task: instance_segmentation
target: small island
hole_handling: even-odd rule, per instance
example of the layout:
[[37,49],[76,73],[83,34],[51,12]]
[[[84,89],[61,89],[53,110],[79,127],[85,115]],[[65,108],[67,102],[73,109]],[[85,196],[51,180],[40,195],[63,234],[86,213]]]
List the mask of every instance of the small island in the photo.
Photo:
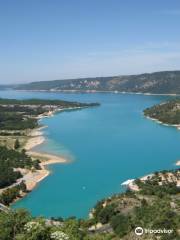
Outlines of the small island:
[[151,120],[156,120],[161,123],[168,125],[179,126],[180,124],[180,98],[176,98],[166,102],[161,103],[151,107],[144,110],[144,115],[147,117],[153,119]]

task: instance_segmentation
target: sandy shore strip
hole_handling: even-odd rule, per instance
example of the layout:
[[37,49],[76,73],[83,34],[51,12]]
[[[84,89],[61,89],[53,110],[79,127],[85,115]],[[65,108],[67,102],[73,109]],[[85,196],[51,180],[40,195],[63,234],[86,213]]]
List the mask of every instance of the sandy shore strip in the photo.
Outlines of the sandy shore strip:
[[[45,166],[52,164],[64,164],[70,162],[70,160],[64,157],[52,154],[42,152],[34,151],[33,150],[36,146],[41,144],[45,141],[45,137],[43,135],[42,129],[48,127],[43,125],[37,128],[27,131],[27,141],[23,147],[26,151],[26,153],[30,156],[35,160],[36,159],[40,160],[40,165],[41,169],[39,170],[17,169],[22,173],[23,177],[19,179],[13,184],[12,185],[2,189],[0,189],[0,193],[7,189],[15,186],[19,184],[20,184],[23,180],[26,185],[27,191],[26,193],[21,193],[21,197],[14,200],[13,202],[15,202],[20,199],[27,195],[29,191],[31,191],[36,187],[38,183],[48,176],[50,174],[50,170]],[[40,115],[38,116],[39,122],[42,118],[47,117],[52,117],[56,110],[45,115]],[[67,110],[78,109],[82,107],[75,107],[77,108],[59,109],[57,110],[59,111],[63,111]]]
[[38,145],[42,144],[45,140],[45,137],[43,135],[42,128],[43,130],[46,126],[38,128],[32,130],[28,136],[29,138],[27,142],[24,147],[27,151],[29,151]]
[[48,126],[42,126],[42,127],[34,129],[30,132],[28,141],[27,142],[24,147],[26,150],[28,155],[29,155],[34,159],[38,159],[41,161],[40,165],[42,170],[30,171],[26,174],[25,174],[21,180],[25,181],[26,186],[28,191],[32,191],[33,189],[36,185],[50,174],[50,172],[46,167],[47,165],[60,163],[60,164],[69,162],[69,160],[64,158],[64,157],[52,154],[41,152],[33,151],[33,148],[41,144],[45,141],[45,137],[43,135],[42,129],[43,129]]
[[128,91],[108,90],[101,91],[95,90],[67,90],[55,89],[44,90],[42,89],[38,90],[34,90],[30,89],[32,90],[25,89],[27,90],[22,90],[18,89],[20,90],[15,90],[13,91],[22,92],[56,92],[73,93],[107,93],[124,94],[138,95],[157,96],[180,96],[180,94],[176,93],[172,94],[173,93],[166,93],[162,94],[146,92],[132,92]]
[[[47,168],[46,166],[52,164],[56,164],[60,163],[60,164],[69,162],[64,158],[59,156],[57,156],[44,153],[31,152],[27,152],[34,158],[40,158],[42,162],[40,164],[41,169],[39,170],[35,170],[35,171],[24,169],[18,168],[17,170],[21,172],[23,176],[23,177],[17,180],[16,183],[12,184],[11,186],[0,189],[0,193],[7,189],[15,186],[19,184],[20,184],[23,180],[26,185],[27,189],[27,191],[32,191],[36,186],[36,185],[50,174],[50,172]],[[28,192],[22,194],[22,197],[24,197]],[[15,200],[15,201],[20,199],[19,198]]]
[[154,121],[159,124],[170,127],[176,127],[179,131],[180,129],[180,124],[170,124],[164,123],[159,120],[155,118],[150,117],[143,114],[144,117],[150,120]]
[[68,160],[61,156],[56,155],[52,154],[45,153],[41,152],[29,151],[27,152],[31,157],[35,158],[39,158],[41,161],[41,166],[45,166],[50,164],[61,163],[65,163],[69,162]]
[[[121,184],[121,186],[125,186],[129,188],[130,190],[135,191],[139,191],[140,190],[136,183],[135,184],[135,179],[129,179],[127,180]],[[151,177],[155,175],[153,174],[150,174],[146,175],[140,178],[140,180],[144,182],[150,178],[153,178]]]
[[[65,157],[52,154],[43,152],[33,151],[34,148],[39,145],[43,143],[45,140],[42,130],[48,126],[40,126],[40,127],[30,130],[30,131],[27,135],[27,141],[24,146],[23,148],[25,149],[27,154],[33,158],[31,159],[36,159],[40,160],[40,165],[41,169],[39,170],[29,170],[19,169],[21,172],[23,176],[22,178],[18,179],[16,183],[8,187],[9,188],[10,188],[17,185],[22,181],[24,181],[26,185],[27,189],[27,193],[22,193],[21,198],[23,198],[28,192],[33,190],[37,185],[37,184],[45,178],[50,174],[50,170],[47,167],[47,165],[54,164],[64,164],[70,162],[70,160],[65,158]],[[51,117],[56,112],[51,112],[49,113],[41,116],[41,115],[38,116],[39,122],[42,118],[47,117]],[[63,111],[66,109],[58,109],[58,111]],[[70,108],[66,110],[73,109],[75,108]],[[14,202],[18,200],[19,200],[19,198],[14,201]],[[80,108],[82,107],[78,107],[75,109]],[[1,190],[3,191],[5,189],[0,189]]]
[[[68,161],[68,160],[62,157],[54,155],[44,153],[29,151],[30,152],[26,152],[33,158],[36,158],[41,160],[40,167],[41,165],[41,169],[40,170],[30,171],[32,170],[27,170],[23,177],[16,182],[16,184],[14,184],[14,186],[19,184],[22,181],[24,181],[26,185],[27,189],[27,191],[31,191],[36,187],[38,183],[48,176],[50,174],[50,170],[45,166],[52,164],[56,164],[60,163],[60,164],[69,162]],[[22,197],[23,197],[29,192],[25,193],[23,193]],[[18,198],[17,200],[19,200]]]
[[28,139],[27,143],[26,143],[24,148],[28,151],[29,151],[35,147],[42,144],[45,140],[45,137],[41,135],[40,136],[32,137]]
[[37,170],[34,172],[30,171],[25,175],[24,176],[22,180],[24,180],[28,191],[32,191],[36,186],[36,185],[50,174],[50,172],[46,167],[47,165],[61,163],[66,163],[67,161],[67,160],[61,157],[56,156],[42,153],[31,152],[32,156],[35,157],[35,156],[38,157],[40,156],[44,158],[48,158],[46,159],[48,160],[40,162],[41,170]]
[[[59,164],[57,163],[63,164],[64,162],[64,164],[69,162],[70,161],[64,158],[64,157],[46,153],[40,152],[31,151],[27,151],[27,154],[31,156],[34,159],[38,159],[41,161],[40,166],[41,166],[41,170],[37,170],[34,172],[30,171],[29,173],[24,176],[22,180],[24,180],[26,184],[28,192],[29,191],[31,191],[36,185],[50,174],[50,171],[45,167],[51,164]],[[33,144],[30,144],[27,146],[35,146],[42,143],[41,138],[37,137],[36,138],[35,142],[33,137]],[[30,139],[31,143],[32,143],[32,139]],[[37,144],[34,143],[36,142]]]

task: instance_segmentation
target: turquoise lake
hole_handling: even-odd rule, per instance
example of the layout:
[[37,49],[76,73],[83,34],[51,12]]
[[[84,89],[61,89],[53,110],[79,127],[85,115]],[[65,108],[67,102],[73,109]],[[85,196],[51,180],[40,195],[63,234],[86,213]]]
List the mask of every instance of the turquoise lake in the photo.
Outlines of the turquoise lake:
[[166,96],[150,96],[127,94],[95,93],[93,94],[72,94],[32,92],[0,91],[0,97],[15,98],[29,98],[62,99],[74,101],[89,102],[99,102],[101,106],[79,110],[62,112],[50,118],[44,118],[41,122],[49,127],[43,130],[46,137],[46,142],[37,149],[49,153],[59,154],[71,159],[73,162],[66,164],[56,164],[48,167],[52,173],[45,179],[29,194],[23,199],[14,204],[14,208],[26,208],[30,210],[34,216],[41,215],[48,217],[53,216],[59,216],[66,217],[70,216],[87,217],[90,209],[95,205],[97,201],[103,198],[122,191],[121,183],[125,180],[143,176],[157,170],[171,169],[175,167],[175,163],[180,157],[180,133],[176,128],[163,126],[145,118],[142,113],[143,109],[170,98]]

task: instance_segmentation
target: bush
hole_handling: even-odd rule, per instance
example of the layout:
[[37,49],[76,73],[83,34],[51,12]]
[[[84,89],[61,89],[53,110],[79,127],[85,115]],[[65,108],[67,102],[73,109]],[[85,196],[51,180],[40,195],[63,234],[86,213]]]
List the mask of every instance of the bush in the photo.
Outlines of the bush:
[[125,235],[129,232],[131,231],[131,227],[130,220],[128,216],[125,216],[121,214],[119,215],[112,217],[111,221],[111,225],[114,231],[119,237],[123,237]]

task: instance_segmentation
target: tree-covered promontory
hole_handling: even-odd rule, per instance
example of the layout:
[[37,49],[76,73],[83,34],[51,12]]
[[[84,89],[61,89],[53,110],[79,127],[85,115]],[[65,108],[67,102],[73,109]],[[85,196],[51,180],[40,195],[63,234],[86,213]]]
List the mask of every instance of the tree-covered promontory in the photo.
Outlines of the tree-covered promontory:
[[175,98],[177,99],[173,99],[166,102],[161,103],[151,107],[144,110],[144,115],[153,119],[155,119],[161,122],[166,124],[170,124],[175,125],[180,124],[180,98]]
[[88,107],[98,106],[100,104],[96,103],[86,103],[72,102],[60,100],[55,100],[33,99],[24,100],[8,99],[1,99],[0,97],[0,130],[19,130],[32,129],[38,126],[37,119],[39,115],[46,115],[51,112],[61,111],[67,109],[81,108]]

